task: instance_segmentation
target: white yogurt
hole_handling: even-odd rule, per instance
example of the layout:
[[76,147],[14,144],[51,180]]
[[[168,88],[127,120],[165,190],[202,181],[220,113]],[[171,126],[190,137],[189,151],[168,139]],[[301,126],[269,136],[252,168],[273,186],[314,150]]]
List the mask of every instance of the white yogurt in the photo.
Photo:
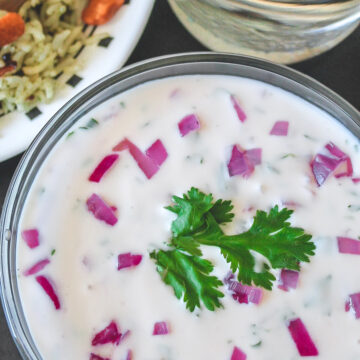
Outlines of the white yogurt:
[[[257,81],[225,76],[183,76],[147,83],[117,96],[85,116],[73,129],[74,133],[63,138],[49,156],[35,180],[24,208],[20,229],[39,228],[40,246],[31,250],[19,236],[17,255],[18,280],[23,307],[33,339],[44,360],[88,360],[91,352],[112,360],[125,360],[127,352],[131,348],[134,360],[230,360],[234,345],[240,347],[249,360],[293,360],[301,358],[287,328],[287,320],[300,316],[319,351],[318,360],[360,360],[360,323],[351,312],[345,313],[344,305],[348,295],[360,291],[359,256],[338,253],[336,236],[357,237],[360,233],[360,208],[360,184],[354,184],[348,176],[338,179],[331,175],[320,188],[313,181],[309,162],[330,140],[351,157],[355,174],[360,174],[360,157],[357,139],[327,114],[294,95]],[[226,233],[238,233],[250,227],[256,209],[269,210],[272,206],[286,202],[298,203],[290,222],[312,234],[318,250],[310,263],[301,265],[300,279],[297,289],[287,292],[280,290],[275,283],[272,291],[266,291],[261,304],[238,304],[224,288],[223,308],[212,312],[204,308],[191,313],[174,295],[173,290],[162,281],[148,252],[164,247],[171,236],[170,225],[175,216],[163,208],[171,203],[172,194],[180,195],[189,190],[192,185],[216,198],[231,199],[236,207],[233,224],[224,228]],[[99,183],[88,182],[88,177],[103,157],[125,136],[144,151],[157,139],[161,139],[169,156],[154,176],[148,180],[127,151],[122,151],[118,161]],[[262,147],[262,162],[247,180],[240,176],[229,177],[227,166],[234,143],[246,149]],[[56,311],[52,302],[32,276],[25,277],[22,272],[46,256],[52,262],[39,273],[53,280],[62,308]],[[86,200],[93,193],[97,193],[110,204],[117,207],[118,223],[112,227],[97,219],[86,209]],[[118,347],[111,344],[92,347],[91,341],[95,334],[107,326],[114,319],[123,331],[130,329],[130,334]],[[215,266],[213,274],[222,279],[230,269],[217,248],[203,248],[204,254]],[[200,129],[181,138],[177,124],[188,113],[197,113],[201,123]],[[117,255],[128,252],[143,254],[143,260],[137,267],[117,271]],[[277,120],[289,121],[289,136],[272,136],[268,133]],[[228,95],[235,94],[247,116],[246,122],[239,122]],[[170,334],[161,336],[151,335],[156,321],[166,321],[171,329]],[[78,129],[94,117],[100,125],[87,130]]]

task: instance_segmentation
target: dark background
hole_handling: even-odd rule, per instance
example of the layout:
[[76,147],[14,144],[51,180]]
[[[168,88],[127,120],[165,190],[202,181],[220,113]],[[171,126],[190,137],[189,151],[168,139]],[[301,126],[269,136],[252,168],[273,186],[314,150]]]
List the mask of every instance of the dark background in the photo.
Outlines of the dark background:
[[[360,110],[360,27],[354,33],[338,46],[322,55],[292,66],[294,68],[318,80],[336,92]],[[186,31],[172,12],[166,0],[157,0],[147,26],[141,39],[127,63],[129,64],[152,57],[180,52],[203,51],[208,50],[203,46]],[[2,312],[0,312],[0,360],[20,360],[20,357],[10,335]],[[6,191],[20,157],[19,156],[0,164],[0,210],[3,203]]]

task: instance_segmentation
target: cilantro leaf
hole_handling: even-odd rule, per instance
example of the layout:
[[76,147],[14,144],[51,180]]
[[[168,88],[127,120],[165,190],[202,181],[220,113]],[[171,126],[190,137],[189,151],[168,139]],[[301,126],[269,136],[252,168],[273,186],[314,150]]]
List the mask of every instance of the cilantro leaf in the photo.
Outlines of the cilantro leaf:
[[[165,275],[163,280],[174,288],[175,294],[179,299],[183,295],[188,308],[192,311],[196,306],[200,307],[200,299],[210,311],[221,305],[218,299],[209,304],[209,299],[203,298],[199,292],[204,287],[209,286],[218,294],[217,287],[221,284],[220,280],[209,275],[214,266],[207,260],[202,259],[201,246],[213,246],[218,247],[224,259],[228,262],[233,273],[237,273],[237,279],[244,284],[260,286],[271,291],[275,278],[270,269],[286,268],[299,271],[299,262],[310,262],[310,256],[314,255],[315,245],[311,240],[312,236],[306,233],[302,228],[292,227],[289,220],[293,211],[286,208],[279,210],[278,206],[273,207],[268,213],[261,210],[257,211],[252,225],[248,231],[235,235],[226,235],[220,225],[231,222],[234,216],[232,212],[233,206],[230,200],[218,200],[214,202],[211,194],[206,195],[194,187],[181,198],[174,195],[173,199],[175,204],[166,208],[178,216],[172,223],[171,229],[173,235],[169,243],[172,250],[152,253],[152,258],[157,260],[158,272]],[[257,266],[254,251],[266,258],[261,265],[261,271],[255,271]],[[196,297],[194,288],[199,290]],[[189,298],[196,298],[190,302]]]
[[257,211],[254,221],[250,229],[246,232],[238,236],[239,240],[249,248],[265,256],[270,262],[273,268],[285,268],[295,270],[300,270],[299,261],[310,262],[309,256],[314,255],[315,245],[310,241],[312,236],[305,233],[303,229],[294,227],[287,221],[290,217],[293,211],[285,208],[279,211],[278,206],[274,206],[267,215],[264,211]]
[[157,270],[164,282],[172,287],[177,298],[179,299],[183,298],[187,308],[191,311],[200,306],[201,300],[207,308],[212,311],[221,306],[219,299],[225,295],[217,289],[222,283],[217,277],[208,275],[213,271],[213,265],[209,261],[196,256],[188,255],[178,250],[172,250],[166,251],[160,250],[151,252],[150,257],[156,261]]
[[272,286],[272,282],[276,279],[274,275],[269,271],[269,266],[265,263],[263,264],[261,273],[254,270],[255,266],[255,260],[253,256],[247,248],[242,244],[238,242],[225,241],[221,248],[221,253],[229,264],[233,273],[238,272],[237,279],[244,284],[250,285],[254,284],[254,285],[262,287],[266,289],[271,290]]
[[230,200],[223,201],[222,199],[218,199],[213,206],[210,211],[215,220],[218,224],[224,224],[232,221],[235,215],[231,212],[233,208],[233,206]]
[[174,235],[175,236],[184,235],[192,233],[200,228],[203,224],[203,215],[209,211],[213,206],[212,202],[213,198],[211,194],[207,195],[201,192],[195,188],[191,188],[189,192],[183,195],[183,198],[173,196],[174,206],[165,207],[179,216],[173,221],[171,229]]

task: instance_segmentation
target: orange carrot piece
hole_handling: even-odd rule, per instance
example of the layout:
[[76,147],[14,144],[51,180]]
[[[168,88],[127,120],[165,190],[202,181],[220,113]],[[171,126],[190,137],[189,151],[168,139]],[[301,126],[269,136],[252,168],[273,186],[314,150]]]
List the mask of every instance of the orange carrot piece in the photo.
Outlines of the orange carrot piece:
[[90,25],[101,25],[107,23],[115,14],[120,8],[124,4],[125,0],[90,0],[86,8],[83,10],[82,17],[83,22]]
[[0,18],[0,47],[11,43],[18,39],[24,33],[25,29],[25,24],[23,18],[19,14],[10,12],[6,14]]
[[8,72],[12,71],[16,69],[16,65],[15,64],[11,64],[6,66],[5,66],[1,68],[0,69],[0,77],[4,75]]

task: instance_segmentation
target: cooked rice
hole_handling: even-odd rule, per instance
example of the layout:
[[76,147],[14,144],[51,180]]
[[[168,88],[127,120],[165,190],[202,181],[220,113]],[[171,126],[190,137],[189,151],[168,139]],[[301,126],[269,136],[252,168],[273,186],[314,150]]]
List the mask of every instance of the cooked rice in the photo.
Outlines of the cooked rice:
[[82,66],[81,62],[74,57],[83,45],[89,45],[97,42],[106,34],[88,37],[83,33],[80,18],[82,3],[78,0],[27,0],[18,11],[25,21],[25,33],[15,42],[0,48],[0,68],[6,65],[2,59],[5,54],[11,54],[11,60],[16,62],[17,66],[15,70],[0,77],[0,115],[16,110],[27,111],[39,103],[47,103],[54,97],[55,93],[64,83],[63,77],[55,78],[62,73],[73,76]]

